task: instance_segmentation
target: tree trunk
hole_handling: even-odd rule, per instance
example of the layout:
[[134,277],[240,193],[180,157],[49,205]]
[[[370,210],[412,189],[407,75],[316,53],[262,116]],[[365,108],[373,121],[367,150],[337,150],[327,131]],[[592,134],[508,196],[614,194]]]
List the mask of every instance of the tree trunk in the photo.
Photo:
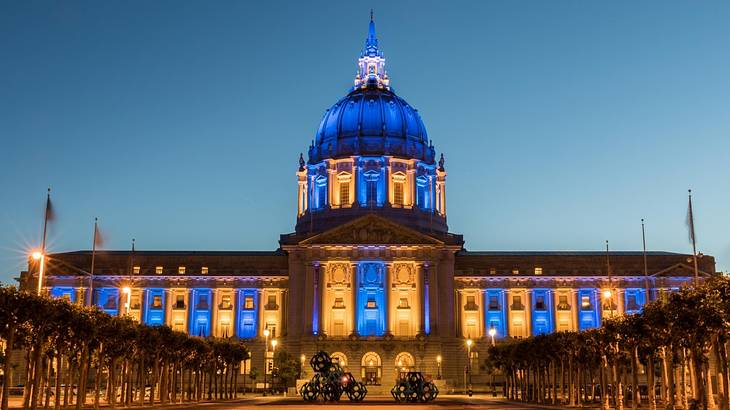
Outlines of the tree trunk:
[[717,360],[717,371],[718,385],[720,390],[719,395],[720,406],[721,410],[730,410],[730,387],[728,383],[728,367],[727,352],[725,346],[725,338],[723,337],[716,336],[714,340],[714,348]]
[[663,382],[666,394],[665,405],[667,409],[673,409],[676,403],[675,393],[676,395],[675,382],[675,373],[673,363],[673,350],[670,348],[667,352],[667,348],[663,348],[663,369],[664,373]]
[[34,367],[35,369],[33,377],[33,387],[31,398],[31,409],[36,410],[38,407],[38,403],[40,391],[40,386],[43,375],[43,350],[42,344],[38,343],[34,349]]
[[61,376],[64,371],[64,367],[63,354],[59,352],[56,360],[57,360],[55,379],[54,400],[54,410],[60,410],[61,404],[61,388],[62,380]]
[[8,337],[5,350],[5,357],[6,359],[3,365],[3,372],[4,376],[3,381],[3,386],[2,398],[0,401],[0,410],[8,410],[11,378],[13,369],[10,365],[10,355],[14,346],[16,324],[10,324],[8,330]]
[[653,354],[649,354],[646,359],[647,365],[646,367],[647,371],[647,378],[648,396],[649,410],[656,410],[655,380],[655,367],[654,356]]
[[707,406],[707,410],[716,410],[717,408],[714,398],[711,376],[710,371],[709,361],[702,363],[702,371],[703,377],[705,381],[706,386],[705,391],[706,395],[705,399]]
[[609,378],[608,369],[608,359],[606,355],[603,355],[600,375],[601,383],[601,406],[602,410],[609,410],[609,401],[608,382]]
[[86,387],[88,376],[88,368],[90,364],[89,356],[88,345],[85,344],[82,349],[81,354],[81,358],[79,370],[78,393],[76,404],[76,410],[81,410],[86,403]]
[[633,346],[631,353],[631,372],[632,380],[631,378],[632,388],[632,410],[637,410],[639,405],[640,405],[641,397],[639,389],[638,370],[639,370],[638,351],[638,346]]
[[569,404],[571,407],[576,405],[575,388],[575,377],[574,373],[573,358],[571,354],[568,361],[569,373],[569,389],[568,394],[569,400]]

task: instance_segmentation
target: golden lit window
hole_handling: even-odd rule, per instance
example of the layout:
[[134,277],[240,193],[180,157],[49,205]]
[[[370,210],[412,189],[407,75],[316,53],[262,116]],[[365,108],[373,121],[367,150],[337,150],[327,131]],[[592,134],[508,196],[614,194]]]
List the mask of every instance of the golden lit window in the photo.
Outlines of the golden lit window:
[[366,308],[371,308],[369,309],[377,308],[376,301],[373,299],[368,299],[367,303],[366,304]]
[[590,296],[581,296],[581,308],[585,310],[590,310],[591,308]]
[[348,206],[350,203],[350,186],[349,181],[347,182],[341,182],[339,185],[340,206]]
[[244,300],[244,309],[254,309],[254,300],[253,296],[246,296]]
[[345,308],[345,307],[343,299],[344,298],[338,297],[334,299],[334,304],[333,308]]
[[519,273],[519,269],[515,268],[513,269],[512,270],[512,274],[514,275],[518,275]]
[[134,266],[133,269],[133,273],[136,274],[140,274],[141,269],[140,266]]
[[403,206],[404,202],[404,184],[405,183],[397,181],[393,183],[394,191],[394,198],[393,205],[399,206]]
[[205,266],[201,268],[201,274],[205,274],[204,275],[208,274],[208,267]]
[[489,269],[489,274],[491,275],[495,275],[496,273],[496,268],[493,267]]
[[220,306],[219,304],[219,309],[224,310],[229,310],[233,307],[231,303],[231,296],[229,295],[224,295],[223,297],[222,295]]
[[184,266],[179,266],[178,269],[178,274],[185,274],[186,272],[186,267]]
[[161,266],[156,266],[155,269],[155,273],[158,274],[162,274],[163,272],[163,267]]
[[534,274],[537,275],[542,275],[543,271],[543,268],[541,267],[535,267],[534,270]]
[[162,297],[158,295],[154,295],[156,296],[153,296],[153,299],[151,307],[154,308],[161,308],[162,306]]
[[400,298],[398,307],[401,308],[409,308],[408,298],[402,298],[404,297]]

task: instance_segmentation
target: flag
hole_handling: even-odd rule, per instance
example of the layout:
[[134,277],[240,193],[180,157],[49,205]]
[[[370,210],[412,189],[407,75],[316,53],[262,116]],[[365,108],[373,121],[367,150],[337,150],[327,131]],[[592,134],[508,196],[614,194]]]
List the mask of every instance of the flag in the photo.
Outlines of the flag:
[[102,247],[104,243],[105,239],[100,230],[98,226],[99,225],[95,223],[94,242],[94,247]]
[[690,191],[688,203],[688,208],[687,212],[686,223],[688,230],[688,239],[693,245],[696,241],[693,213],[691,191]]
[[50,197],[50,190],[49,188],[47,199],[45,214],[45,217],[46,221],[51,221],[55,220],[56,216],[54,210]]

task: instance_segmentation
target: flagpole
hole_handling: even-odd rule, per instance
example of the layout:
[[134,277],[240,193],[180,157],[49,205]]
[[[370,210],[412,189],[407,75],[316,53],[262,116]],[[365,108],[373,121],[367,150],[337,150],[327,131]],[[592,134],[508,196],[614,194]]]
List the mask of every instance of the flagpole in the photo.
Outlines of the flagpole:
[[89,305],[93,305],[93,278],[95,267],[95,257],[97,240],[98,228],[98,219],[99,218],[95,217],[93,237],[92,250],[91,266],[89,284],[89,295],[90,293],[89,301]]
[[694,279],[695,285],[698,285],[699,280],[698,269],[698,265],[696,247],[696,240],[695,233],[693,212],[692,205],[692,196],[691,189],[688,190],[689,206],[690,230],[690,234],[692,241],[693,255],[694,275]]
[[645,285],[646,298],[646,302],[651,301],[651,296],[649,283],[648,274],[647,253],[646,248],[645,227],[644,220],[642,217],[641,222],[642,232],[643,254],[644,279]]
[[40,296],[42,291],[42,287],[44,271],[45,267],[46,249],[47,228],[48,224],[50,209],[51,205],[50,200],[50,196],[51,188],[49,187],[47,191],[47,200],[44,218],[43,234],[42,236],[41,253],[38,282],[37,294]]

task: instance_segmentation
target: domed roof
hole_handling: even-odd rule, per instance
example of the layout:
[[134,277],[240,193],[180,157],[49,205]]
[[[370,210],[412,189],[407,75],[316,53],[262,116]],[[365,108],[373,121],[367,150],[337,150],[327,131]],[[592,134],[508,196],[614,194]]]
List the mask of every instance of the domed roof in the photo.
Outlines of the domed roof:
[[343,157],[353,155],[393,155],[411,158],[418,158],[433,164],[434,151],[429,143],[425,127],[418,111],[389,89],[369,85],[365,87],[357,87],[325,112],[317,132],[315,144],[310,150],[310,162],[317,162],[321,159]]
[[434,163],[435,152],[428,139],[424,124],[417,110],[400,97],[396,95],[390,86],[390,80],[385,69],[385,59],[382,52],[378,49],[378,42],[375,33],[375,26],[371,16],[368,38],[358,61],[358,71],[355,81],[355,85],[348,94],[326,111],[319,126],[314,143],[309,150],[309,163],[316,163],[324,159],[347,157],[353,155],[391,155],[422,160],[430,164]]

